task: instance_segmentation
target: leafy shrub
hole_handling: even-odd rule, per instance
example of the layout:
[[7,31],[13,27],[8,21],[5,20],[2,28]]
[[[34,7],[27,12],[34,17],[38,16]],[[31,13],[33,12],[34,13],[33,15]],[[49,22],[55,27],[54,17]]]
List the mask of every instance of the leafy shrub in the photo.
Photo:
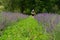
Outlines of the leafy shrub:
[[36,7],[34,8],[36,13],[40,13],[41,11],[40,12],[40,7]]
[[23,13],[26,14],[31,14],[31,10],[28,8],[26,8]]
[[7,27],[5,31],[4,30],[2,37],[1,35],[0,40],[49,40],[49,34],[44,31],[43,30],[41,23],[40,26],[39,26],[37,21],[31,16],[30,17],[20,21],[13,25]]
[[2,5],[0,5],[0,11],[1,13],[4,9],[4,6]]

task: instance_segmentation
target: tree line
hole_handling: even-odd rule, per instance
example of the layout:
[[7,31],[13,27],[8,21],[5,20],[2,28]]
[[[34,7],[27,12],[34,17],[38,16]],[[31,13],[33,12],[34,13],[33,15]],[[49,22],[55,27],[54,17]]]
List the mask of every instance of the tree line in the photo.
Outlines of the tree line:
[[18,12],[29,14],[31,14],[31,10],[34,9],[36,13],[60,13],[59,10],[60,12],[60,0],[0,0],[0,5],[3,5],[5,9],[5,11]]

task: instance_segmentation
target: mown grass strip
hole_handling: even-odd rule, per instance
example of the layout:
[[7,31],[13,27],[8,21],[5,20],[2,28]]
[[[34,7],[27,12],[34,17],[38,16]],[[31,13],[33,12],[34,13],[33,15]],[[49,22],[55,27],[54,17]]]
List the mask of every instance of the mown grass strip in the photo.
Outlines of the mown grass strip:
[[45,32],[43,32],[43,30],[42,25],[39,26],[38,22],[33,18],[35,17],[30,16],[29,17],[23,20],[16,22],[16,24],[12,25],[7,27],[5,31],[4,30],[2,37],[1,35],[0,40],[49,40],[49,34]]

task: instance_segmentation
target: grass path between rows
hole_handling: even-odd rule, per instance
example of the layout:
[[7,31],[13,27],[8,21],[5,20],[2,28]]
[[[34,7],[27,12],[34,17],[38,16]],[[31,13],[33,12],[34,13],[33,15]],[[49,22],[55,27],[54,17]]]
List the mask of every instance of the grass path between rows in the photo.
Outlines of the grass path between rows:
[[37,20],[34,19],[34,17],[30,16],[29,17],[23,20],[17,22],[13,25],[8,26],[4,31],[1,37],[0,36],[0,40],[49,40],[50,37],[48,33],[44,30],[43,31],[43,27],[41,23],[39,25],[37,21]]

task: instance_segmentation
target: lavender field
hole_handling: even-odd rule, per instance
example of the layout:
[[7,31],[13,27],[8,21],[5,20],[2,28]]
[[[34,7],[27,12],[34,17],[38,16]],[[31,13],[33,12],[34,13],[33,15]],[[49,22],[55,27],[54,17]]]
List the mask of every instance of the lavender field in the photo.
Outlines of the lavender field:
[[[44,29],[45,28],[47,32],[51,34],[53,37],[53,33],[54,35],[55,31],[57,31],[60,32],[60,31],[59,31],[60,27],[57,27],[58,24],[60,24],[60,15],[56,14],[54,14],[42,13],[43,14],[38,14],[34,16],[33,15],[34,19],[36,19],[38,22],[39,25],[41,21],[42,24]],[[20,19],[24,19],[29,17],[29,15],[27,15],[19,13],[6,12],[1,12],[3,13],[0,13],[1,14],[0,17],[0,30],[4,29],[6,26],[7,25],[11,23],[17,22],[19,18]],[[53,38],[50,39],[53,40]]]
[[0,17],[1,21],[0,19],[0,29],[3,29],[5,26],[6,25],[9,23],[15,22],[19,19],[22,19],[28,17],[28,15],[26,15],[18,13],[7,12],[3,12],[1,13],[0,14],[1,14]]
[[[38,22],[42,22],[42,23],[44,26],[47,30],[48,32],[53,31],[51,30],[54,29],[56,26],[57,25],[60,23],[60,15],[56,14],[54,14],[42,13],[43,14],[38,14],[35,16],[34,16],[37,21],[38,19]],[[46,27],[47,27],[48,28],[46,28]],[[50,30],[50,31],[49,31],[49,30]]]

